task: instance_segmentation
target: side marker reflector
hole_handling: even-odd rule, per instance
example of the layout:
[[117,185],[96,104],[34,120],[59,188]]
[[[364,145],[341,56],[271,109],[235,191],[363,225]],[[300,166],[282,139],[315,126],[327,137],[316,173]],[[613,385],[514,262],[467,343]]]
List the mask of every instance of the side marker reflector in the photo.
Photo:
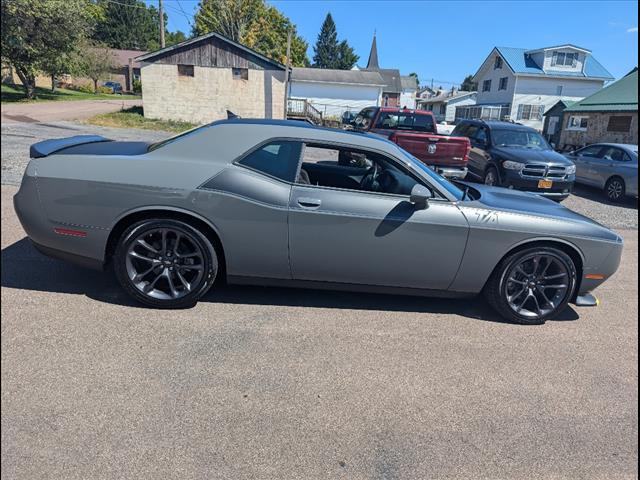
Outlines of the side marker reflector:
[[605,276],[601,274],[586,274],[585,277],[587,279],[601,280],[605,278]]
[[81,237],[85,237],[87,236],[87,232],[83,231],[64,228],[59,228],[57,227],[53,229],[56,234],[63,235]]

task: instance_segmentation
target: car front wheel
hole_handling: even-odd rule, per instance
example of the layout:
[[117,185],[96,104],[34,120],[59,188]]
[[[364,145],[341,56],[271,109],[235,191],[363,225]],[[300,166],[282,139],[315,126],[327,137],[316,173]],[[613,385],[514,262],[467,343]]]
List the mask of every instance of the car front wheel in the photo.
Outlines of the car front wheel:
[[152,219],[139,222],[131,226],[121,235],[114,257],[114,268],[117,279],[125,291],[141,303],[158,308],[182,308],[192,306],[207,292],[215,280],[218,269],[218,259],[214,248],[206,236],[190,225],[182,221],[167,219]]
[[501,316],[516,323],[533,325],[542,324],[548,319],[555,316],[564,310],[572,297],[577,284],[577,271],[572,258],[561,250],[551,247],[532,247],[511,254],[501,261],[486,285],[484,292],[489,303]]
[[485,173],[484,179],[484,183],[485,185],[494,186],[498,186],[499,184],[499,178],[498,173],[495,167],[489,167]]

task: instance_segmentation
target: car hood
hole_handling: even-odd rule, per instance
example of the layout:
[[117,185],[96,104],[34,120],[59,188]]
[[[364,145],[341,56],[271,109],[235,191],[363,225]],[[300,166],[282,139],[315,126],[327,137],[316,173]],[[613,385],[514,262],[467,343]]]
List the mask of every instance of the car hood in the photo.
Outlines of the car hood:
[[533,193],[525,192],[499,187],[494,187],[473,183],[461,182],[476,190],[481,194],[479,199],[469,203],[469,206],[483,206],[491,210],[515,213],[531,216],[537,216],[581,224],[582,227],[587,226],[591,236],[612,241],[619,241],[619,235],[595,221],[585,216],[575,212],[552,200]]
[[523,163],[537,163],[552,164],[566,166],[572,165],[574,163],[561,154],[551,150],[538,150],[515,147],[494,147],[493,150],[494,154],[505,160],[511,160]]

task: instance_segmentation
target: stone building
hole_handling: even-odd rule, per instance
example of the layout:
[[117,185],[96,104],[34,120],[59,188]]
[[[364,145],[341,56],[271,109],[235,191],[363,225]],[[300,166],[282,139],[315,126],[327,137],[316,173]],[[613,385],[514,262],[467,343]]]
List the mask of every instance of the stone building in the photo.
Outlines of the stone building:
[[607,142],[613,143],[638,144],[638,72],[636,68],[621,79],[590,96],[573,104],[564,110],[560,138],[560,148],[564,150],[577,148],[594,143]]
[[285,66],[247,47],[216,33],[211,33],[136,58],[141,62],[141,74],[144,115],[151,118],[185,121],[193,123],[206,123],[226,118],[228,110],[242,117],[253,118],[284,118]]

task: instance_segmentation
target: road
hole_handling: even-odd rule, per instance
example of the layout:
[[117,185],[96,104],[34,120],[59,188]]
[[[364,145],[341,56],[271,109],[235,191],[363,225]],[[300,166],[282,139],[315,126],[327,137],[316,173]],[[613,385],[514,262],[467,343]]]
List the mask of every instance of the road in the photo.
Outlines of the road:
[[11,207],[14,186],[2,186],[2,478],[21,479],[147,478],[426,479],[627,479],[637,478],[638,442],[638,230],[621,230],[626,243],[620,272],[597,292],[603,304],[596,308],[571,308],[560,319],[536,328],[502,323],[482,301],[454,301],[395,296],[241,287],[227,287],[211,293],[193,309],[178,311],[151,310],[132,305],[109,274],[87,271],[39,255],[28,243]]
[[115,96],[113,100],[88,100],[66,101],[57,101],[30,103],[3,103],[1,109],[2,122],[20,122],[27,123],[61,121],[82,120],[98,114],[111,112],[130,107],[142,105],[142,99],[128,99]]

